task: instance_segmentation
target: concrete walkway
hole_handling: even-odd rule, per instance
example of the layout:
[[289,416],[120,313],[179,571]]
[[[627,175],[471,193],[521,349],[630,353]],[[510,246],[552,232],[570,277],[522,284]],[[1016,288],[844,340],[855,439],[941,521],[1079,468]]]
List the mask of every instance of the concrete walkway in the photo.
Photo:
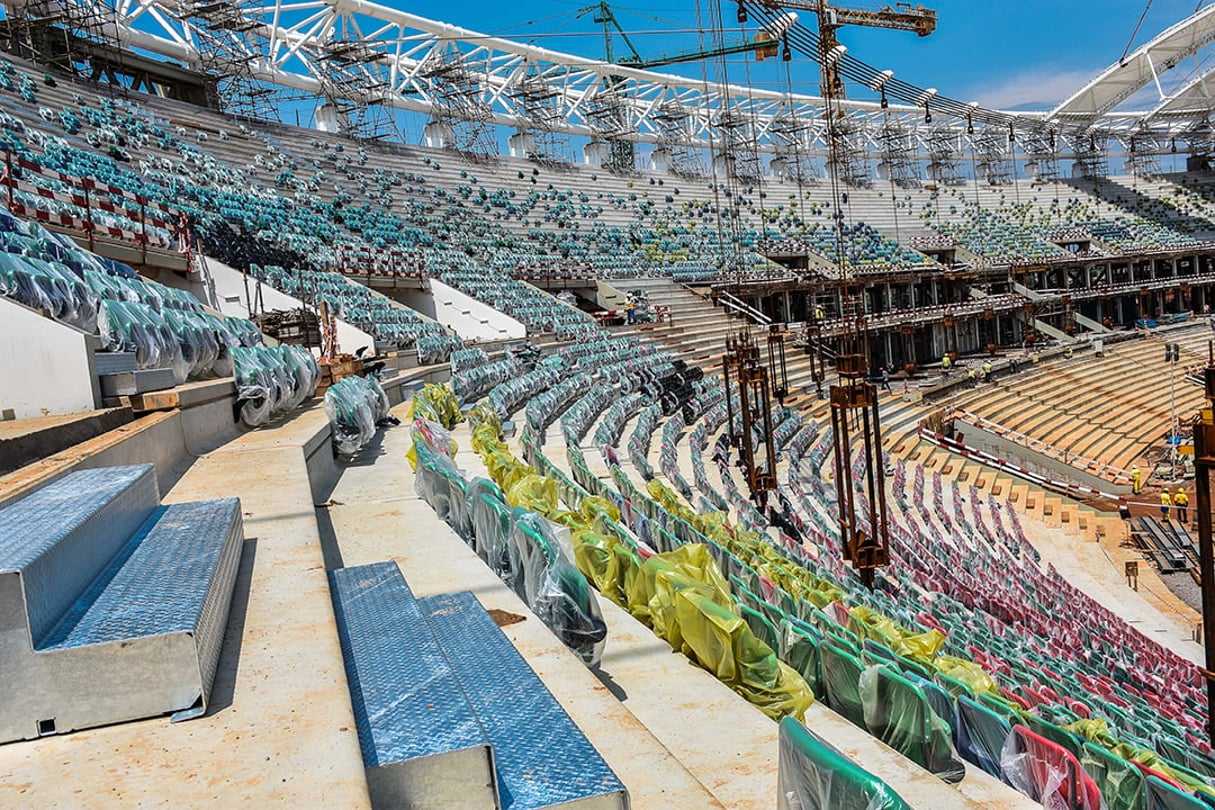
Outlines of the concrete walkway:
[[309,807],[360,808],[369,806],[362,762],[322,559],[303,447],[327,422],[319,403],[280,427],[248,433],[194,463],[164,500],[176,502],[233,495],[241,497],[246,539],[224,646],[207,716],[173,725],[164,717],[0,746],[0,806],[51,808],[112,807]]

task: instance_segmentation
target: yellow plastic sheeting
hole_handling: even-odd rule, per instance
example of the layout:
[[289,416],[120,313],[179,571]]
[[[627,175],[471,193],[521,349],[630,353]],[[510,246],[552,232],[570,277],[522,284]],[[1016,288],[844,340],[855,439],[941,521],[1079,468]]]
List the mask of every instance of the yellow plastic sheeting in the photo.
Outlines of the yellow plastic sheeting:
[[1215,788],[1187,773],[1179,771],[1153,751],[1118,741],[1110,730],[1106,721],[1102,719],[1083,719],[1064,726],[1065,729],[1109,750],[1115,755],[1128,761],[1136,762],[1167,776],[1186,786],[1189,790],[1201,792],[1208,797],[1215,798]]
[[675,593],[686,588],[696,589],[712,602],[732,612],[737,612],[727,584],[711,556],[707,547],[700,544],[689,544],[647,559],[626,593],[630,612],[641,621],[651,626],[655,633],[669,642],[674,649],[682,649],[682,636],[680,626],[674,615]]
[[675,613],[684,643],[682,651],[774,720],[789,715],[801,720],[814,699],[812,691],[800,675],[778,659],[772,649],[754,636],[743,618],[716,603],[697,589],[684,589],[675,593]]
[[898,655],[925,663],[931,663],[946,641],[946,636],[938,630],[932,629],[926,632],[916,633],[909,631],[888,617],[862,605],[851,607],[848,628],[862,638],[868,638],[882,643]]
[[984,693],[996,696],[1000,694],[998,684],[983,668],[974,662],[948,655],[938,655],[931,663],[941,673],[969,686],[975,694]]
[[731,526],[722,512],[697,514],[681,501],[676,493],[657,480],[647,482],[647,492],[664,510],[684,520],[701,534],[736,556],[758,574],[779,587],[794,598],[806,601],[820,608],[834,601],[844,602],[848,594],[836,584],[820,577],[789,560],[760,535]]
[[[755,637],[740,617],[726,581],[706,545],[687,544],[645,560],[606,527],[606,520],[619,521],[620,511],[604,497],[581,497],[577,511],[562,510],[556,480],[542,476],[515,458],[491,422],[474,418],[472,445],[511,504],[527,509],[570,527],[576,566],[601,594],[625,608],[667,642],[719,678],[775,720],[790,714],[800,719],[814,698],[811,689],[796,671],[779,661],[773,649]],[[723,516],[698,516],[688,510],[684,512],[728,546],[735,542]]]
[[463,421],[458,401],[451,389],[446,384],[431,383],[425,385],[412,401],[408,415],[409,420],[419,417],[435,422],[450,430]]

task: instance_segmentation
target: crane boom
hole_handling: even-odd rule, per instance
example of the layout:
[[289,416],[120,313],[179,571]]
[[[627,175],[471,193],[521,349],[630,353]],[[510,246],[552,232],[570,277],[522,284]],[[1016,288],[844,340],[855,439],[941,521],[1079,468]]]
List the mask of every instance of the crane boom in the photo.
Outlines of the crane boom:
[[831,6],[826,0],[759,0],[763,5],[774,9],[781,8],[805,11],[817,14],[829,27],[836,28],[851,25],[910,31],[922,37],[928,36],[935,30],[937,22],[937,12],[921,5],[913,7],[905,2],[872,10]]

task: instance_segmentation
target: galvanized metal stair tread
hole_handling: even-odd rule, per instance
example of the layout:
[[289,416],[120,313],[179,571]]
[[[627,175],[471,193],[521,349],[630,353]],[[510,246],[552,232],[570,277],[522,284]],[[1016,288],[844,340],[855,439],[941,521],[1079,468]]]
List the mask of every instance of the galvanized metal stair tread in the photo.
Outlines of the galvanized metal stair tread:
[[487,737],[465,696],[451,666],[395,562],[387,562],[330,571],[330,580],[339,634],[364,763],[370,767],[466,748],[490,745]]
[[471,592],[462,592],[425,597],[418,602],[493,746],[503,810],[529,810],[556,806],[592,797],[619,794],[624,805],[625,787]]
[[[122,498],[141,483],[142,479],[154,477],[152,464],[134,466],[77,471],[55,481],[0,510],[0,571],[21,571],[90,519],[108,510],[127,508],[143,508],[144,502],[129,505],[121,503]],[[155,502],[156,493],[153,485],[152,494]]]
[[60,649],[140,638],[154,635],[193,631],[212,585],[214,574],[235,530],[240,528],[238,499],[230,498],[159,507],[64,615],[50,633],[35,646],[40,650]]

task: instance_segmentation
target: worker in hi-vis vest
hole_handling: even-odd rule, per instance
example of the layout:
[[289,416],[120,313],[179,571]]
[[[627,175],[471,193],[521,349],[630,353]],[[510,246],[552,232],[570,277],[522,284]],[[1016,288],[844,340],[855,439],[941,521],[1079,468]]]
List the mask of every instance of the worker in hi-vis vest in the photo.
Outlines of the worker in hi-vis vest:
[[947,354],[945,354],[942,359],[943,374],[948,375],[952,365],[951,357]]
[[1162,518],[1167,520],[1172,502],[1171,496],[1167,488],[1161,491],[1160,498],[1160,506]]
[[1172,501],[1177,508],[1177,516],[1179,521],[1183,524],[1188,523],[1188,496],[1184,489],[1179,487],[1176,491]]
[[1131,469],[1131,474],[1133,494],[1138,494],[1141,492],[1142,482],[1141,472],[1136,463]]

